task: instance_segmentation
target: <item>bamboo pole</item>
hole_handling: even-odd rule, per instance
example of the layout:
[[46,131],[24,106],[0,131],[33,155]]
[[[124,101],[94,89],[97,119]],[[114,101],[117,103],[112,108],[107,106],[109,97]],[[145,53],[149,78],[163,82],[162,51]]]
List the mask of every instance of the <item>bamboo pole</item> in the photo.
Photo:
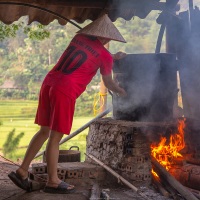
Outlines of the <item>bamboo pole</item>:
[[104,168],[113,175],[120,181],[122,182],[136,192],[145,199],[148,200],[148,197],[144,194],[140,192],[139,192],[138,188],[133,185],[117,173],[109,167],[95,157],[89,154],[85,153],[86,157],[87,156],[97,163]]
[[[64,143],[77,135],[83,131],[87,128],[96,120],[103,117],[109,113],[109,111],[110,113],[112,109],[110,108],[108,108],[108,109],[98,115],[90,121],[84,125],[80,128],[78,129],[74,132],[62,139],[59,144],[60,145]],[[44,155],[42,154],[46,151],[41,151],[43,152],[39,152],[35,157],[36,158],[42,155]]]
[[164,178],[171,186],[179,192],[182,196],[183,197],[187,200],[198,200],[195,196],[180,183],[161,165],[154,157],[152,157],[152,161],[153,167],[156,169],[154,169],[159,176]]

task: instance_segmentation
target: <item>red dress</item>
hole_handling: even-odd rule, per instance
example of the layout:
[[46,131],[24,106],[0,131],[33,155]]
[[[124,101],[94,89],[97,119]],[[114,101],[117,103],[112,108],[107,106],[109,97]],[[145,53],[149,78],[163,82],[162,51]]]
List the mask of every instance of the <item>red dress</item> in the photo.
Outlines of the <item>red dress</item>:
[[48,126],[52,130],[65,134],[69,134],[71,129],[73,119],[75,104],[75,100],[83,93],[87,86],[95,75],[99,68],[102,75],[107,75],[111,74],[113,61],[111,54],[107,50],[100,42],[100,41],[92,37],[87,36],[79,34],[72,39],[69,45],[60,58],[58,62],[50,72],[46,76],[44,80],[41,88],[38,108],[36,116],[35,123],[36,123],[42,126]]

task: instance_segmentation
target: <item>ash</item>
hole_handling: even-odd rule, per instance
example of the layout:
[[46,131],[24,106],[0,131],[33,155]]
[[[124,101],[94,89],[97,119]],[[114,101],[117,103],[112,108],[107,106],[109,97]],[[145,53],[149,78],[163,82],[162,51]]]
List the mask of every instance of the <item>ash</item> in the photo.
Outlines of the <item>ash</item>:
[[[140,195],[140,193],[141,193],[147,197],[146,199],[150,200],[171,200],[175,199],[173,197],[171,198],[165,197],[163,196],[159,193],[152,187],[153,188],[147,187],[140,187],[137,193],[132,190],[128,188],[118,187],[114,188],[104,189],[106,191],[110,198],[108,199],[113,200],[145,200],[145,198]],[[180,200],[184,200],[181,196],[177,199]]]

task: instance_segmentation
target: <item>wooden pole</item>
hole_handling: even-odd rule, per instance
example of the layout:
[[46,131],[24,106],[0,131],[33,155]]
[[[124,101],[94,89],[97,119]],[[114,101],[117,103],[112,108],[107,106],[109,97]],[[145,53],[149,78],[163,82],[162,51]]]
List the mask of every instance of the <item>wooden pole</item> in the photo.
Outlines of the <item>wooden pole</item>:
[[[177,6],[178,0],[166,0],[166,6],[169,8],[173,9],[175,10],[171,11],[173,13],[167,16],[168,17],[166,27],[166,53],[171,53],[176,54],[176,37],[175,37],[177,34],[176,29],[177,31],[176,24],[176,23],[174,19],[175,18],[174,15],[176,15],[175,8],[176,4]],[[177,93],[174,100],[174,107],[177,108],[178,106],[178,93]],[[178,87],[177,84],[175,90]]]
[[97,163],[104,168],[113,175],[120,181],[122,182],[136,192],[141,196],[146,199],[148,199],[148,197],[144,194],[140,192],[139,192],[138,188],[133,185],[117,173],[109,167],[95,157],[89,154],[85,153],[86,157],[87,156]]
[[159,176],[160,178],[162,177],[175,189],[181,194],[183,198],[185,198],[187,200],[198,200],[195,196],[180,183],[161,165],[153,156],[152,158],[152,162],[154,170]]

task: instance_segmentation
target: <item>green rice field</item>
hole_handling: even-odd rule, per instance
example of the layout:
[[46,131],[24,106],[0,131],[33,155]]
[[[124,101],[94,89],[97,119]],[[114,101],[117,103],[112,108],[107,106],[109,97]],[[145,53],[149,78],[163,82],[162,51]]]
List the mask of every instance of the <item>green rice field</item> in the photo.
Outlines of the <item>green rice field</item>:
[[[19,147],[24,147],[28,145],[33,135],[38,131],[39,127],[38,125],[34,124],[34,119],[37,107],[37,101],[21,100],[0,100],[0,121],[2,125],[0,127],[0,151],[2,151],[3,146],[10,131],[15,130],[15,136],[22,132],[26,133],[20,141]],[[60,149],[68,149],[72,146],[79,146],[81,153],[81,160],[85,159],[84,153],[86,149],[86,136],[88,132],[88,128],[86,130],[60,146]],[[75,117],[73,123],[71,133],[73,132],[92,119],[92,117]],[[25,152],[26,148],[18,148],[14,155],[14,160],[22,159]],[[41,150],[45,150],[45,145],[44,145]],[[42,157],[39,158],[42,159]]]

